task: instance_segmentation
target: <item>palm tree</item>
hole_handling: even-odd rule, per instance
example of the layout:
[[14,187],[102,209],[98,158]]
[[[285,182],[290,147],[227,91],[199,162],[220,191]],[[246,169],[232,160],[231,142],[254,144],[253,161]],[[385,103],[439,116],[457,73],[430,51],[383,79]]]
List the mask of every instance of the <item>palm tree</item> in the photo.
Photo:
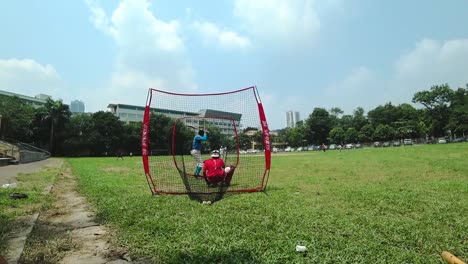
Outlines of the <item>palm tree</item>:
[[41,117],[41,121],[46,123],[50,128],[49,133],[49,149],[52,155],[54,154],[54,144],[56,129],[60,128],[66,122],[70,119],[71,113],[69,109],[68,105],[63,104],[62,100],[55,101],[49,98],[48,98],[44,107],[38,112]]

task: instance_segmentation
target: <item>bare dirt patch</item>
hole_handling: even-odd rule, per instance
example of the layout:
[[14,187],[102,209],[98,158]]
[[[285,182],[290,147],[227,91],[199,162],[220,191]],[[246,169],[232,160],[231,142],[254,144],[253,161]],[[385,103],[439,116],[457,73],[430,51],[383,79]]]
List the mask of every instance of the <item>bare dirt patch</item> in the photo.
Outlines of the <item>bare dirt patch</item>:
[[102,264],[131,263],[124,250],[116,248],[109,242],[111,238],[108,228],[95,222],[95,215],[94,210],[76,190],[77,183],[68,166],[64,166],[64,171],[55,185],[51,192],[54,201],[52,205],[48,210],[41,213],[34,229],[29,238],[19,263],[73,263]]

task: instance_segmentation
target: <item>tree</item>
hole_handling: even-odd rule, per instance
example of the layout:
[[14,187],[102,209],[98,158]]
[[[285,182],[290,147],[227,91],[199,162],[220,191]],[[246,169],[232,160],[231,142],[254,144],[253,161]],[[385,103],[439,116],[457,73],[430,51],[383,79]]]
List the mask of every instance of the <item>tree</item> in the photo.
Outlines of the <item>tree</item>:
[[244,129],[243,128],[243,133],[245,133],[249,131],[257,131],[260,129],[253,127],[248,127]]
[[344,113],[343,110],[337,107],[334,107],[330,109],[330,118],[332,126],[333,127],[339,125],[339,121],[340,115],[342,115]]
[[418,124],[416,120],[411,120],[407,121],[401,121],[395,122],[391,125],[394,129],[394,137],[402,139],[405,138],[411,138],[415,137],[419,135],[418,130]]
[[396,110],[396,116],[398,121],[416,121],[418,118],[418,112],[413,106],[409,104],[404,103],[399,105],[398,105],[395,110]]
[[413,103],[419,103],[423,105],[427,111],[427,115],[430,122],[430,129],[433,136],[440,136],[444,135],[444,131],[449,119],[450,114],[450,110],[449,106],[454,94],[454,91],[450,89],[449,84],[445,84],[441,85],[435,85],[431,87],[429,91],[423,91],[415,93],[412,100]]
[[418,136],[421,137],[426,136],[426,138],[429,132],[429,129],[426,124],[425,122],[421,121],[419,121],[417,125],[418,127]]
[[388,125],[381,124],[376,127],[376,128],[373,135],[374,139],[385,141],[387,141],[393,138],[393,128]]
[[347,129],[345,133],[345,141],[349,143],[355,143],[357,141],[358,137],[358,133],[357,130],[353,127],[351,127]]
[[71,116],[70,120],[65,127],[66,138],[63,144],[63,150],[64,154],[72,156],[78,156],[89,155],[90,149],[90,145],[89,138],[91,131],[91,116],[86,114],[76,114]]
[[277,143],[281,143],[285,145],[289,143],[288,142],[287,131],[291,129],[292,128],[287,127],[279,130],[278,131],[278,136],[276,137],[276,141]]
[[122,142],[123,138],[123,122],[119,120],[119,118],[109,112],[100,111],[95,113],[91,115],[91,123],[89,139],[90,144],[91,148],[92,154],[97,155],[105,155],[107,152],[107,155],[114,154],[122,150],[123,146]]
[[303,124],[303,121],[299,121],[294,128],[293,128],[289,130],[288,139],[289,145],[295,148],[299,147],[304,146],[306,145],[307,141],[305,138],[305,128]]
[[251,145],[251,138],[248,136],[242,133],[240,134],[239,135],[239,140],[240,148],[244,150],[249,149],[250,149]]
[[368,121],[365,115],[365,112],[363,108],[362,107],[358,107],[354,112],[353,119],[353,128],[354,128],[358,131],[365,125],[369,122]]
[[339,126],[343,127],[345,130],[351,127],[353,127],[353,121],[354,123],[353,116],[351,115],[343,115],[339,121]]
[[[192,148],[193,138],[198,132],[186,126],[184,122],[181,121],[181,119],[174,119],[170,118],[169,127],[164,129],[170,133],[168,137],[171,139],[168,142],[169,146],[173,147],[174,153],[172,154],[182,155],[188,153]],[[211,152],[211,148],[206,146],[209,144],[205,141],[202,144],[202,148],[208,148]],[[212,136],[212,134],[216,134],[216,130],[212,133],[210,129],[209,140]],[[221,134],[218,129],[217,133]],[[172,135],[175,137],[173,141]],[[175,133],[172,132],[175,128]]]
[[141,146],[142,126],[142,122],[136,122],[138,123],[134,123],[124,124],[124,131],[123,135],[124,137],[123,141],[123,145],[126,151],[130,152],[134,155],[139,155],[141,152]]
[[341,127],[334,127],[330,132],[329,136],[332,141],[332,143],[340,144],[344,142],[345,138],[345,132],[343,128]]
[[48,128],[49,140],[49,150],[53,156],[56,151],[55,143],[58,143],[59,146],[63,142],[56,142],[56,139],[64,135],[56,132],[58,131],[62,131],[66,124],[69,120],[71,115],[68,105],[63,104],[62,100],[53,101],[50,97],[46,101],[45,105],[37,110],[36,115],[40,120],[40,124]]
[[34,115],[34,111],[33,107],[25,103],[16,96],[12,97],[8,96],[0,95],[0,139],[11,138],[20,141],[26,142],[30,142],[32,139],[31,121],[32,121]]
[[379,124],[390,125],[394,122],[398,121],[397,110],[396,112],[396,107],[391,104],[391,101],[383,106],[379,106],[372,110],[368,112],[368,118],[371,124],[373,124],[376,128]]
[[282,142],[284,142],[288,144],[288,146],[297,147],[302,146],[303,133],[301,135],[297,126],[293,128],[289,127],[288,127],[280,131],[279,137],[282,138]]
[[451,110],[448,123],[445,129],[451,130],[453,134],[461,136],[468,133],[468,83],[466,88],[458,88],[454,93],[451,100]]
[[331,125],[331,120],[328,111],[323,108],[315,108],[313,112],[309,116],[305,123],[305,127],[306,139],[308,143],[323,143],[327,142],[327,138],[331,129],[332,123]]
[[360,130],[358,134],[358,140],[362,142],[368,142],[373,140],[374,129],[372,125],[370,124],[366,124],[368,125],[364,125]]
[[338,119],[339,115],[340,115],[344,113],[342,109],[338,107],[334,107],[330,109],[330,113],[331,115],[337,117]]
[[414,103],[418,103],[422,104],[425,108],[430,109],[434,109],[443,105],[448,106],[453,96],[453,89],[452,91],[447,83],[442,85],[435,85],[430,88],[430,91],[422,91],[415,93],[412,100]]
[[218,149],[219,150],[221,146],[226,146],[228,145],[227,141],[227,137],[221,133],[221,131],[218,127],[214,126],[208,126],[207,129],[209,131],[208,140],[208,144],[206,144],[206,151],[210,151],[214,149]]

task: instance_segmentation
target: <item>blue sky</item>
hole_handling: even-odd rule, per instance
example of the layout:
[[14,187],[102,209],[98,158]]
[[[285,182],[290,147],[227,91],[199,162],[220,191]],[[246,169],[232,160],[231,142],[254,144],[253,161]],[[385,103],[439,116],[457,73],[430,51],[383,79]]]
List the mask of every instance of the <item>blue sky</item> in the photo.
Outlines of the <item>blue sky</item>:
[[145,104],[148,87],[177,92],[192,93],[224,92],[257,85],[271,129],[283,128],[286,122],[285,111],[299,111],[303,120],[317,107],[340,107],[349,115],[360,105],[366,112],[389,101],[395,104],[410,102],[415,92],[429,89],[433,84],[448,83],[454,88],[464,87],[468,80],[468,26],[466,20],[468,2],[464,0],[434,1],[294,0],[169,1],[117,0],[98,1],[94,0],[76,1],[49,0],[37,1],[16,0],[0,2],[0,89],[33,96],[39,93],[46,93],[67,103],[76,99],[84,101],[87,111],[106,110],[108,103]]

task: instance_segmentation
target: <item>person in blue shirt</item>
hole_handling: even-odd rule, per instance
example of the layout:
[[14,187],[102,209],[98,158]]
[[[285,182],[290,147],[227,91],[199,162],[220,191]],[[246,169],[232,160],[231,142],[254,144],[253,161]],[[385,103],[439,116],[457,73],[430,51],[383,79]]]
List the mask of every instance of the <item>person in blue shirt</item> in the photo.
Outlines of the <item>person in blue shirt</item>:
[[189,153],[194,157],[196,162],[197,162],[197,165],[194,176],[199,176],[201,171],[203,167],[203,163],[201,155],[202,143],[202,141],[206,141],[208,138],[208,131],[204,130],[199,130],[197,135],[194,137],[192,145],[192,149]]

